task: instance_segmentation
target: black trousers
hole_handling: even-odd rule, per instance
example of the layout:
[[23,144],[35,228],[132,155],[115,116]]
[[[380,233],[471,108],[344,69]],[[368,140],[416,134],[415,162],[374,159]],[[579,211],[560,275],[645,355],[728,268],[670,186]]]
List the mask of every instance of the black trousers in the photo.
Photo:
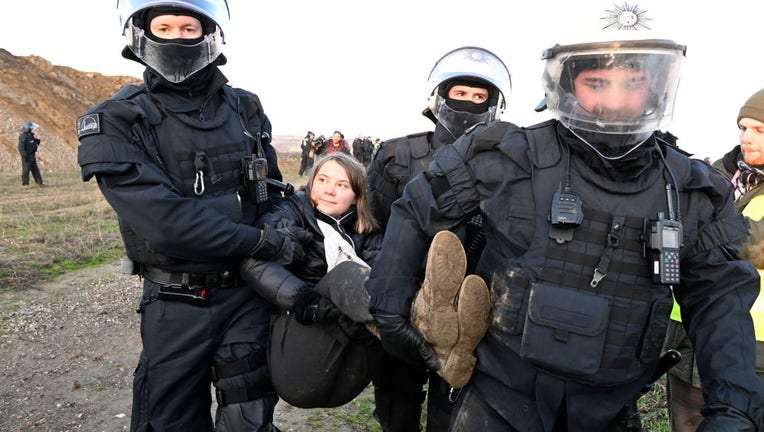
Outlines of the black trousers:
[[434,372],[430,373],[423,367],[415,367],[384,353],[380,373],[374,381],[375,393],[375,417],[382,427],[383,432],[419,432],[421,428],[422,407],[426,394],[423,385],[429,381],[427,400],[427,432],[433,432],[448,431],[451,414],[454,404],[449,401],[449,392],[450,388],[447,383]]
[[266,432],[277,430],[272,426],[274,408],[278,400],[274,392],[265,393],[252,400],[217,407],[214,429],[211,414],[211,385],[213,381],[211,370],[213,364],[228,364],[247,357],[262,359],[241,373],[214,381],[216,389],[224,392],[241,388],[270,388],[270,381],[266,357],[262,352],[266,349],[269,327],[270,307],[268,303],[245,287],[210,289],[208,305],[202,306],[181,302],[156,299],[158,285],[144,278],[144,291],[142,299],[141,333],[143,348],[134,379],[131,431],[228,431],[251,430]]
[[29,175],[31,171],[31,173],[35,181],[38,185],[42,185],[43,181],[41,175],[35,156],[32,156],[25,158],[22,157],[22,185],[29,185]]

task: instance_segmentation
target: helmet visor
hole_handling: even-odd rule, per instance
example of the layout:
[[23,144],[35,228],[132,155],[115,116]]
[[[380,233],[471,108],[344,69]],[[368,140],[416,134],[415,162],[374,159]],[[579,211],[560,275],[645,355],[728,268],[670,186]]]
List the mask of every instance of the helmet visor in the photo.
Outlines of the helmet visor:
[[200,42],[192,45],[187,45],[171,42],[158,42],[148,38],[144,30],[129,24],[126,33],[128,46],[137,57],[167,80],[173,83],[181,82],[213,62],[222,53],[222,39],[219,27],[217,27],[215,33],[205,35]]
[[685,47],[664,41],[632,41],[558,46],[547,51],[547,62],[543,82],[547,98],[547,106],[566,127],[593,132],[612,134],[630,134],[650,132],[659,129],[669,122],[672,116]]

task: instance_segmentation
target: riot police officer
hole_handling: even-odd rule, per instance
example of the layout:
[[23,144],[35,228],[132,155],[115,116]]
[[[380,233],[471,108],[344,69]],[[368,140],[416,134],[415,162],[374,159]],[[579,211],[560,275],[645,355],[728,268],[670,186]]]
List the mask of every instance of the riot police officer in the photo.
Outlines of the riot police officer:
[[270,312],[268,303],[248,289],[238,276],[239,261],[248,256],[288,262],[302,250],[287,234],[267,226],[250,226],[279,192],[267,189],[267,177],[281,179],[275,152],[268,139],[272,128],[256,94],[230,87],[218,67],[227,61],[221,51],[230,14],[225,0],[195,1],[119,0],[118,9],[127,43],[122,56],[146,65],[143,85],[126,87],[78,119],[79,151],[78,159],[85,182],[95,177],[102,193],[117,213],[127,255],[134,266],[131,270],[143,278],[143,293],[137,309],[141,316],[142,351],[134,378],[131,431],[163,430],[212,431],[210,383],[214,383],[218,405],[214,429],[229,431],[273,431],[272,419],[277,397],[270,385],[265,353]]
[[[490,329],[477,350],[478,362],[470,383],[462,390],[452,419],[451,431],[619,431],[619,412],[639,394],[656,369],[671,310],[673,293],[683,310],[683,320],[696,350],[706,398],[702,431],[754,431],[761,423],[764,407],[762,383],[754,374],[755,340],[749,310],[759,292],[758,277],[752,265],[737,255],[748,229],[733,205],[733,191],[725,179],[702,161],[691,159],[657,139],[654,131],[671,118],[685,47],[669,40],[639,39],[641,32],[630,31],[633,41],[619,34],[595,42],[557,45],[545,51],[544,90],[554,119],[524,129],[502,121],[480,126],[436,153],[428,170],[414,178],[394,205],[381,250],[366,285],[371,294],[370,308],[386,350],[402,358],[432,358],[432,352],[408,320],[419,265],[435,232],[462,224],[477,208],[485,214],[486,245],[475,271],[489,283],[493,298]],[[641,14],[625,7],[614,28],[637,30]]]
[[18,150],[22,160],[22,186],[29,185],[29,174],[31,173],[36,183],[40,186],[44,186],[43,181],[36,157],[36,153],[40,144],[40,140],[37,133],[40,126],[33,122],[25,122],[20,132],[19,139]]
[[[451,143],[475,124],[499,119],[504,109],[511,87],[510,73],[500,58],[493,53],[480,47],[466,46],[449,51],[435,63],[428,77],[429,104],[422,114],[434,122],[434,130],[387,140],[382,143],[367,170],[370,203],[377,219],[383,227],[387,224],[393,202],[401,195],[406,183],[426,168],[431,161],[436,150]],[[380,377],[375,382],[375,415],[385,432],[418,431],[420,427],[421,407],[426,395],[422,386],[428,381],[428,372],[424,365],[413,366],[392,357],[382,362]],[[448,399],[449,385],[435,373],[430,373],[427,430],[435,431],[446,430],[452,405]],[[478,236],[480,216],[479,214],[461,229],[462,237],[480,241]],[[473,253],[468,259],[476,257]]]

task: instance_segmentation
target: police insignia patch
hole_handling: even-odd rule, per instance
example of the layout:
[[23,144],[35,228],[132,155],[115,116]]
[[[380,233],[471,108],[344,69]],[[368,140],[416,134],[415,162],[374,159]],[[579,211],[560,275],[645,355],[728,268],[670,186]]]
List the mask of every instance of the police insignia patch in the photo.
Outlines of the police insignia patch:
[[626,30],[651,29],[646,23],[652,19],[645,16],[646,10],[640,10],[638,5],[630,5],[625,2],[622,6],[614,5],[614,9],[606,10],[607,16],[602,18],[606,23],[604,29],[614,28],[620,30]]
[[78,139],[89,135],[101,133],[100,115],[97,113],[93,113],[84,115],[78,118],[77,123],[77,127]]

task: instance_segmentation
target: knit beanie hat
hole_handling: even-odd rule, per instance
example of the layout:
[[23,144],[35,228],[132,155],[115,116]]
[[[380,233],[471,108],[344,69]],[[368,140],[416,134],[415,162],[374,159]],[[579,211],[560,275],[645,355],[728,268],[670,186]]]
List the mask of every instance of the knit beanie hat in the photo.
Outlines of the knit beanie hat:
[[762,122],[764,122],[764,89],[761,89],[752,95],[741,108],[736,121],[739,122],[741,118],[746,117]]

